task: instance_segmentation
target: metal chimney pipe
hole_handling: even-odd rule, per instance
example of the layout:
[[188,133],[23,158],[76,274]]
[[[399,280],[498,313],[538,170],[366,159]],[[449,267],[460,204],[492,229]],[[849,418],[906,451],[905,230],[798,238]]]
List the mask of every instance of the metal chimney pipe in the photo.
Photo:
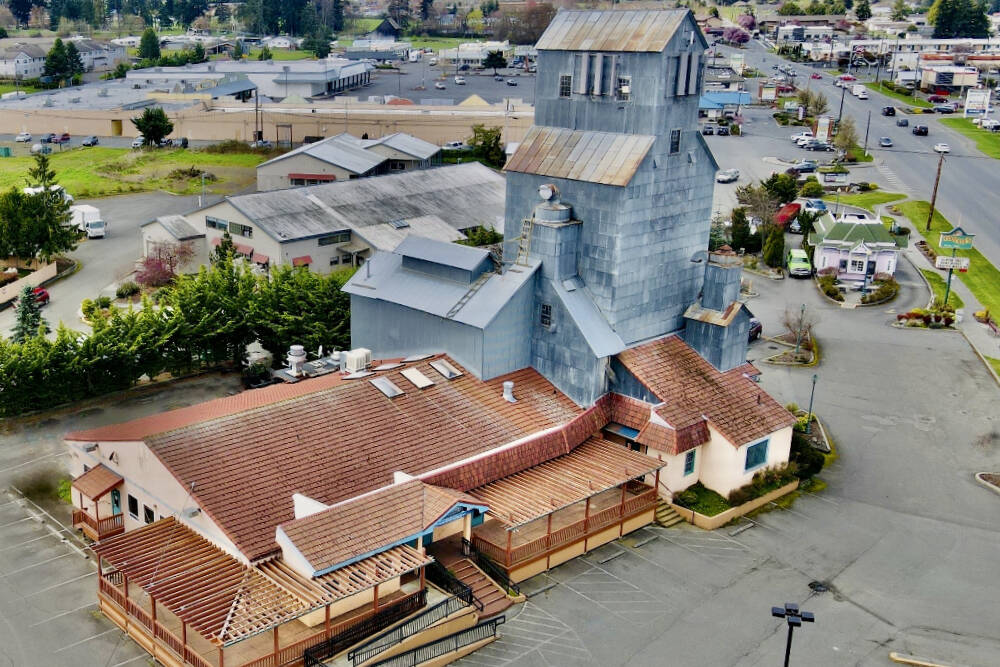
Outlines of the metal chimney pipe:
[[502,383],[503,391],[503,398],[508,402],[512,403],[516,403],[517,401],[513,394],[514,386],[514,381],[506,381]]

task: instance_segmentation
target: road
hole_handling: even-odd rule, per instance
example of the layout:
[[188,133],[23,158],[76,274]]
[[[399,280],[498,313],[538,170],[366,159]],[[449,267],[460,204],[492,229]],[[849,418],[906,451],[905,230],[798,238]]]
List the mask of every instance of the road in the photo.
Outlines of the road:
[[[983,155],[969,139],[940,124],[938,115],[912,115],[900,114],[895,118],[882,116],[880,111],[883,106],[892,105],[902,108],[900,102],[869,90],[870,100],[859,100],[849,94],[844,95],[843,113],[855,120],[862,142],[870,111],[869,149],[875,154],[876,167],[889,182],[900,184],[898,190],[919,199],[930,200],[939,157],[931,150],[934,144],[942,141],[951,145],[951,153],[944,159],[936,207],[953,223],[962,225],[967,231],[977,234],[976,247],[995,264],[1000,265],[1000,163]],[[841,89],[832,85],[833,77],[821,70],[816,70],[823,76],[819,81],[800,76],[796,83],[822,91],[828,99],[832,116],[839,112]],[[772,65],[786,61],[767,53],[760,44],[753,42],[744,52],[747,65],[770,74]],[[923,138],[912,135],[909,128],[896,128],[895,119],[907,116],[911,127],[917,123],[929,126],[929,135]],[[750,131],[787,140],[791,133],[772,123],[769,131],[763,123]],[[876,148],[879,136],[890,136],[895,144],[891,149]],[[801,72],[812,71],[804,65],[794,65]],[[756,80],[749,80],[749,85],[756,85]],[[726,48],[718,47],[721,52],[728,52]]]

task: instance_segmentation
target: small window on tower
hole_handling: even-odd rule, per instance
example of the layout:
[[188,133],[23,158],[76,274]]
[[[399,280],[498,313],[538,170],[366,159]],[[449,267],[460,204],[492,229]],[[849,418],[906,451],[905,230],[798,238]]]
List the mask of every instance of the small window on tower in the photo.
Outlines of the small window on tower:
[[681,130],[675,129],[670,131],[670,142],[669,153],[674,154],[678,153],[680,149]]
[[572,90],[572,75],[564,74],[559,77],[559,98],[569,98]]
[[617,86],[616,91],[618,101],[626,101],[630,100],[631,88],[631,76],[619,76],[617,82]]
[[543,327],[548,328],[552,325],[552,309],[551,305],[547,304],[542,304],[541,307],[540,322]]

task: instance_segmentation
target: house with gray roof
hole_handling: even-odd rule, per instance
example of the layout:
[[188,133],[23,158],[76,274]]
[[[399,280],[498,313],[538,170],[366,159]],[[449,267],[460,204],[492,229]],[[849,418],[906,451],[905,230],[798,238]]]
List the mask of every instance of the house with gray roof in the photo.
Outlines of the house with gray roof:
[[204,231],[195,228],[181,215],[173,214],[158,217],[140,226],[140,233],[142,256],[166,259],[177,256],[181,260],[176,267],[177,273],[192,273],[208,261]]
[[814,266],[818,272],[835,272],[839,279],[846,281],[859,281],[870,280],[877,274],[893,275],[898,263],[899,248],[894,238],[880,221],[872,219],[848,222],[835,220],[831,214],[827,213],[815,221],[814,232],[809,235],[809,243],[814,246]]

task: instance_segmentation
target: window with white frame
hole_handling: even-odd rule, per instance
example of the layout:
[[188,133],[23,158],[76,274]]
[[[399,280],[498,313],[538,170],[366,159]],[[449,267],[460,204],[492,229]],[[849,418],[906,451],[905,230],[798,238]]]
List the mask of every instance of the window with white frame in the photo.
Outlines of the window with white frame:
[[572,75],[568,74],[562,74],[559,79],[559,98],[570,98],[572,91]]
[[760,467],[766,463],[767,459],[768,446],[769,440],[766,439],[759,442],[752,444],[747,447],[746,453],[745,470],[748,471]]
[[857,258],[853,256],[850,260],[850,273],[865,273],[866,259],[867,258],[863,257]]

